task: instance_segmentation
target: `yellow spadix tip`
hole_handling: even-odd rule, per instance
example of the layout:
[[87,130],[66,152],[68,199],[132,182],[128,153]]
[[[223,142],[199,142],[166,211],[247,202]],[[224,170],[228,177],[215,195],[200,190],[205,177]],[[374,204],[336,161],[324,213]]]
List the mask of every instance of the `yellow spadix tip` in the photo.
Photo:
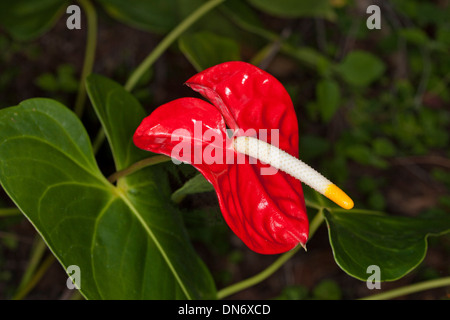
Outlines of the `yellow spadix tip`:
[[325,191],[325,196],[343,208],[348,210],[353,208],[354,204],[353,200],[339,188],[335,185],[333,184],[329,184]]

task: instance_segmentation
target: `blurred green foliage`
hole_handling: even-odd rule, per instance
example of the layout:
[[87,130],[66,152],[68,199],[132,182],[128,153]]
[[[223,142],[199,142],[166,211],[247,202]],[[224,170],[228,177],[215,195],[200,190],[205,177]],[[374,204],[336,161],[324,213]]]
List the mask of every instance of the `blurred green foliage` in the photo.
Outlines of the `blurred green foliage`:
[[310,290],[307,287],[299,285],[288,286],[284,288],[280,295],[273,299],[280,300],[337,300],[342,299],[342,292],[340,287],[338,283],[331,279],[325,279],[321,281]]
[[75,71],[73,66],[69,64],[64,64],[57,67],[55,74],[48,72],[42,74],[37,77],[35,81],[36,86],[45,91],[53,93],[62,92],[75,92],[78,88],[78,80],[75,76]]

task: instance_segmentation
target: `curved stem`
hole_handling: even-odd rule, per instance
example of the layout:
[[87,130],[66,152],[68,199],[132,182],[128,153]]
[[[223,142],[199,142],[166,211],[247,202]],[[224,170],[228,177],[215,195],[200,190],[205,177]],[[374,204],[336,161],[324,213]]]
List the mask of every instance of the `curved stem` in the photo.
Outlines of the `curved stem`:
[[26,283],[22,289],[18,291],[14,297],[11,299],[16,300],[20,300],[24,298],[35,286],[41,279],[48,269],[56,259],[55,258],[52,254],[49,254],[44,260],[33,276],[28,283]]
[[422,282],[406,286],[381,293],[366,297],[360,300],[380,300],[391,299],[402,296],[422,291],[440,287],[450,286],[450,277],[443,277],[445,278],[436,279]]
[[[222,289],[218,291],[217,296],[218,299],[222,299],[233,294],[248,288],[257,284],[261,282],[266,279],[284,265],[284,263],[297,253],[302,246],[299,245],[290,251],[287,252],[282,255],[273,263],[267,268],[261,272],[254,276],[232,285],[228,287]],[[322,209],[320,209],[312,221],[310,225],[310,239],[315,232],[316,232],[317,228],[321,225],[324,220]]]
[[201,6],[197,9],[185,19],[162,40],[158,45],[146,58],[136,69],[130,77],[125,85],[125,89],[130,92],[136,85],[139,80],[143,75],[151,66],[162,54],[175,40],[195,22],[209,11],[226,0],[210,0]]
[[[372,210],[366,209],[352,209],[352,213],[367,214],[386,215],[386,213],[384,212]],[[340,208],[334,207],[333,208],[329,208],[327,209],[331,212],[349,212],[347,211],[349,210]]]
[[77,0],[83,8],[86,14],[87,24],[87,40],[86,45],[84,62],[81,74],[78,92],[77,95],[74,110],[78,117],[81,117],[83,113],[86,97],[86,92],[85,81],[88,75],[92,72],[95,56],[97,37],[97,16],[95,8],[89,0]]
[[305,198],[305,205],[308,207],[313,208],[319,210],[323,208],[320,204]]
[[20,292],[26,287],[27,287],[35,272],[38,267],[40,262],[46,251],[47,247],[40,235],[36,235],[31,252],[30,258],[27,265],[26,269],[23,275],[20,283],[18,286],[16,296],[21,296]]
[[291,250],[292,251],[287,252],[282,255],[273,263],[267,268],[261,272],[254,276],[218,291],[217,296],[218,299],[222,299],[228,296],[248,288],[257,284],[261,282],[270,276],[276,271],[298,251],[302,246],[298,246]]
[[118,171],[111,175],[108,179],[111,183],[113,183],[119,179],[126,176],[131,174],[144,168],[150,166],[169,161],[171,160],[171,158],[163,155],[159,155],[147,158],[146,158],[137,162],[133,164],[127,168],[120,171]]
[[95,156],[98,152],[106,136],[106,135],[104,130],[102,126],[98,131],[96,136],[92,144],[92,148]]
[[323,207],[322,209],[319,209],[315,217],[311,221],[309,229],[310,229],[309,234],[309,238],[310,240],[320,226],[324,221]]

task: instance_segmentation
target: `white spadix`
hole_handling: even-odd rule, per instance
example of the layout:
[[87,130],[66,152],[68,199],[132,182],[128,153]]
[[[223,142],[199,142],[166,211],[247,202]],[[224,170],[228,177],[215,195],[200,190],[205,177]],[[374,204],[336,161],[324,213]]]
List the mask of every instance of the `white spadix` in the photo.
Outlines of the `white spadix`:
[[257,159],[296,178],[325,196],[340,206],[345,209],[352,209],[354,204],[351,198],[335,185],[315,170],[300,160],[292,156],[286,152],[272,145],[253,137],[243,136],[233,138],[233,145],[236,151]]

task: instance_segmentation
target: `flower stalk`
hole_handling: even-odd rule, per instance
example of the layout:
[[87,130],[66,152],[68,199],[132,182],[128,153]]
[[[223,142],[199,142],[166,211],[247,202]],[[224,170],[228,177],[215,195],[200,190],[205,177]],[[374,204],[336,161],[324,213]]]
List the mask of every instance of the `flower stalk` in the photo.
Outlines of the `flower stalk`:
[[89,0],[79,0],[80,5],[81,5],[85,12],[87,21],[87,39],[85,53],[84,63],[82,69],[79,85],[79,87],[75,103],[74,111],[77,116],[81,118],[84,111],[85,102],[86,98],[86,91],[85,82],[87,77],[92,71],[94,63],[95,57],[97,38],[97,16],[95,8]]

